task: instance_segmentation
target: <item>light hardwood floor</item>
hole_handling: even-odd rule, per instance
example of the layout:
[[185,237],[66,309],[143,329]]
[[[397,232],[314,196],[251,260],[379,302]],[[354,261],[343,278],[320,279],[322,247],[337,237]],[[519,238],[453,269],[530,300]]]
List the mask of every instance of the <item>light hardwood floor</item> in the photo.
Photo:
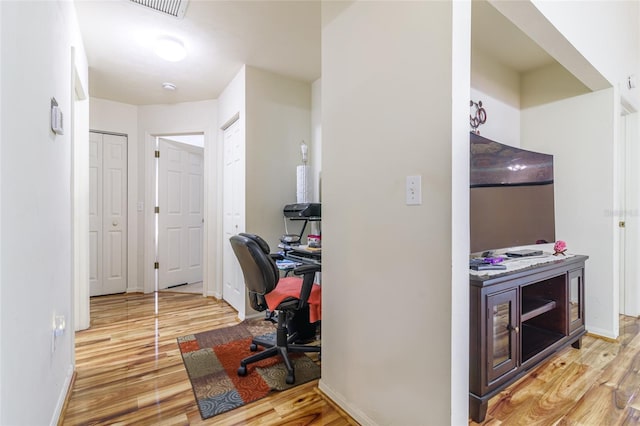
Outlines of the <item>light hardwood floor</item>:
[[[91,302],[91,329],[76,333],[76,380],[62,421],[63,425],[115,424],[160,425],[214,424],[229,425],[352,425],[357,424],[322,395],[314,381],[283,392],[276,392],[264,399],[205,421],[200,418],[176,342],[178,336],[237,324],[235,311],[224,302],[192,294],[162,292],[148,295],[134,294],[93,298]],[[579,425],[588,426],[640,424],[640,319],[621,316],[620,337],[616,343],[588,336],[583,337],[582,349],[567,348],[491,399],[484,425]],[[424,423],[415,426],[431,426],[426,411]]]
[[[640,425],[640,319],[620,316],[620,336],[617,342],[612,342],[590,336],[583,337],[581,350],[568,347],[560,352],[490,400],[484,425],[578,425],[587,426]],[[469,425],[478,425],[471,420]]]
[[204,421],[200,417],[176,341],[176,337],[237,324],[236,312],[224,302],[198,295],[169,292],[161,292],[154,294],[130,294],[98,297],[91,300],[91,328],[76,333],[76,377],[61,423],[65,425],[189,425],[210,424],[233,425],[357,425],[317,389],[318,380],[281,392],[274,392],[264,399]]

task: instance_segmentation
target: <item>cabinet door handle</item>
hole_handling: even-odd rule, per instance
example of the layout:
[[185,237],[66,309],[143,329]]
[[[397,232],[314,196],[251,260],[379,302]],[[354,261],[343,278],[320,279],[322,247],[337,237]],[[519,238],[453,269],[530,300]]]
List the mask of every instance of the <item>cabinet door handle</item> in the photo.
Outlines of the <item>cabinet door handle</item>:
[[519,333],[519,327],[517,326],[513,327],[510,323],[508,326],[507,324],[507,329],[511,331],[516,331],[514,332]]

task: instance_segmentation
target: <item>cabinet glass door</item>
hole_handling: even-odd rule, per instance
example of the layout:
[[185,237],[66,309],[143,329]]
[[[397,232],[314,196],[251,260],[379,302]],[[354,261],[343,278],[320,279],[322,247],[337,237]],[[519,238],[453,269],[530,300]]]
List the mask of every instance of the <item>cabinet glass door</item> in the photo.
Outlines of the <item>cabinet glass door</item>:
[[516,323],[517,319],[516,312],[516,289],[512,289],[504,292],[487,296],[488,321],[487,324],[487,342],[488,346],[487,355],[489,383],[517,367],[516,358],[517,337],[518,327]]
[[568,272],[569,282],[569,315],[570,333],[583,324],[583,306],[584,302],[583,285],[583,269],[579,269]]

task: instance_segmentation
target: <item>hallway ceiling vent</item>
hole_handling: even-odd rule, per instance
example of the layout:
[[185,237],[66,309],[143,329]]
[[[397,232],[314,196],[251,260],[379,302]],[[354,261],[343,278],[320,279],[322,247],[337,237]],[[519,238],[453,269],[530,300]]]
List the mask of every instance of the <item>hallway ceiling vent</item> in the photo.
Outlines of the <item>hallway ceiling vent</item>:
[[131,2],[142,6],[147,7],[159,12],[181,19],[184,17],[187,7],[189,0],[130,0]]

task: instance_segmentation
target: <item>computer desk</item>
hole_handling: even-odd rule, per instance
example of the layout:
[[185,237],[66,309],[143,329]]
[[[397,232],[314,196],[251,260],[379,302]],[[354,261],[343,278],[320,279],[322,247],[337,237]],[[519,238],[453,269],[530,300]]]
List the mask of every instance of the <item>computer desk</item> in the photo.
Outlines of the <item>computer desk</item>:
[[293,264],[286,262],[277,262],[278,268],[285,273],[285,277],[296,267],[305,264],[322,265],[321,258],[322,248],[310,248],[305,245],[296,246],[280,245],[282,249],[281,253],[285,260],[286,261],[293,262]]

